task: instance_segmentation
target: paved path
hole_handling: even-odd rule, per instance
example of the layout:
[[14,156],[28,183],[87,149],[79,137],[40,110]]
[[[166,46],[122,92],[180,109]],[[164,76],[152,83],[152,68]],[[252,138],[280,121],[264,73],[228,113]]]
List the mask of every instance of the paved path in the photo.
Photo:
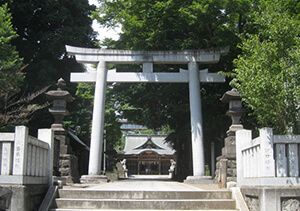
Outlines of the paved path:
[[103,184],[97,185],[90,187],[88,187],[88,189],[107,190],[112,190],[137,191],[193,191],[191,190],[196,191],[201,189],[186,184],[170,181],[143,181],[139,180],[135,181],[131,180],[124,180],[122,181],[118,181],[110,183]]
[[130,191],[201,191],[211,189],[217,189],[215,185],[195,185],[182,183],[169,180],[167,176],[163,175],[133,175],[128,179],[111,182],[107,183],[88,185],[75,185],[71,187],[66,188],[81,188],[93,190],[104,190],[111,191],[109,190]]

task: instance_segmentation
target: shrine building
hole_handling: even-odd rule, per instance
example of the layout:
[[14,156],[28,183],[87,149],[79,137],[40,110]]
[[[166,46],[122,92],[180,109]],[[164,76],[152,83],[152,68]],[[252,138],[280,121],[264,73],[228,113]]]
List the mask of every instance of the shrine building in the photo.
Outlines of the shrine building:
[[171,159],[175,160],[175,151],[170,144],[166,142],[166,136],[158,135],[153,135],[149,136],[145,135],[125,135],[125,144],[123,152],[120,156],[122,159],[126,159],[126,165],[128,170],[128,174],[132,175],[133,174],[144,174],[161,175],[167,175],[171,164]]

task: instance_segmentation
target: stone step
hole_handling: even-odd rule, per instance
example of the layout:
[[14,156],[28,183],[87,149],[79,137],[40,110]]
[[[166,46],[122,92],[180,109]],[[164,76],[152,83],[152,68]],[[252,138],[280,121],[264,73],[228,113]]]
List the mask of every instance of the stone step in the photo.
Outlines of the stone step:
[[[51,209],[48,211],[129,211],[129,209],[62,209],[59,208],[55,209]],[[227,209],[228,210],[221,209],[216,210],[214,209],[215,210],[210,209],[209,211],[237,211],[239,210],[233,209],[229,209],[231,210]],[[140,210],[133,210],[136,211],[150,211],[154,209],[150,209],[148,210],[146,209],[142,210],[138,209]],[[195,210],[200,211],[208,211],[206,208],[205,210],[199,209],[201,210],[197,209]],[[178,210],[169,210],[163,209],[166,211],[180,211]],[[187,210],[179,210],[182,211],[190,211],[191,209]]]
[[92,199],[107,199],[105,198],[112,199],[231,199],[231,192],[227,190],[192,191],[116,191],[98,190],[66,189],[59,189],[59,198],[69,198]]
[[135,199],[93,199],[63,198],[59,198],[55,200],[56,208],[80,209],[84,208],[85,209],[130,209],[134,210],[139,209],[158,209],[162,210],[166,209],[173,210],[196,210],[203,209],[230,210],[235,209],[235,201],[231,199],[160,199],[162,200],[156,199],[155,200],[149,199],[145,199],[141,200]]

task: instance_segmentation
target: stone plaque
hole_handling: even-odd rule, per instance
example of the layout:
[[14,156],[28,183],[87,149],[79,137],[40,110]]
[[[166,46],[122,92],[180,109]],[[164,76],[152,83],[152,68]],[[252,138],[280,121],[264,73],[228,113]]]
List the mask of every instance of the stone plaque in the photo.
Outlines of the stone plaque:
[[1,175],[9,175],[11,174],[12,166],[12,146],[11,142],[4,142],[2,146],[2,160],[1,171]]
[[286,152],[286,148],[285,144],[276,144],[276,169],[277,177],[286,177],[287,175],[287,161]]
[[288,154],[289,174],[290,177],[298,177],[299,175],[299,159],[298,148],[298,144],[289,144],[288,147]]

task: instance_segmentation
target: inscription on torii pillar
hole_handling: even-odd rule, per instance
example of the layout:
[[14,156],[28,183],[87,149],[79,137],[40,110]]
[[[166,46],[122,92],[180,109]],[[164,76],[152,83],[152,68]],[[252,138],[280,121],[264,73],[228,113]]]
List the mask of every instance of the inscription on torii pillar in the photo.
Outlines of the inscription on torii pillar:
[[[102,153],[104,122],[105,92],[107,82],[148,83],[189,83],[190,114],[191,116],[191,136],[193,164],[193,176],[204,176],[204,153],[201,103],[200,86],[200,82],[209,82],[220,83],[225,82],[224,76],[214,73],[209,73],[207,69],[199,71],[198,64],[209,64],[218,63],[221,55],[228,53],[228,48],[207,50],[183,51],[141,51],[119,50],[97,49],[66,46],[67,51],[69,55],[74,55],[78,63],[87,64],[97,64],[96,71],[89,71],[82,73],[71,73],[71,82],[95,82],[95,87],[94,104],[92,126],[89,165],[88,172],[89,176],[101,174]],[[107,69],[107,63],[118,64],[142,64],[142,72],[118,72],[114,69],[110,70]],[[180,72],[153,72],[153,64],[188,64],[188,70],[180,69]]]

